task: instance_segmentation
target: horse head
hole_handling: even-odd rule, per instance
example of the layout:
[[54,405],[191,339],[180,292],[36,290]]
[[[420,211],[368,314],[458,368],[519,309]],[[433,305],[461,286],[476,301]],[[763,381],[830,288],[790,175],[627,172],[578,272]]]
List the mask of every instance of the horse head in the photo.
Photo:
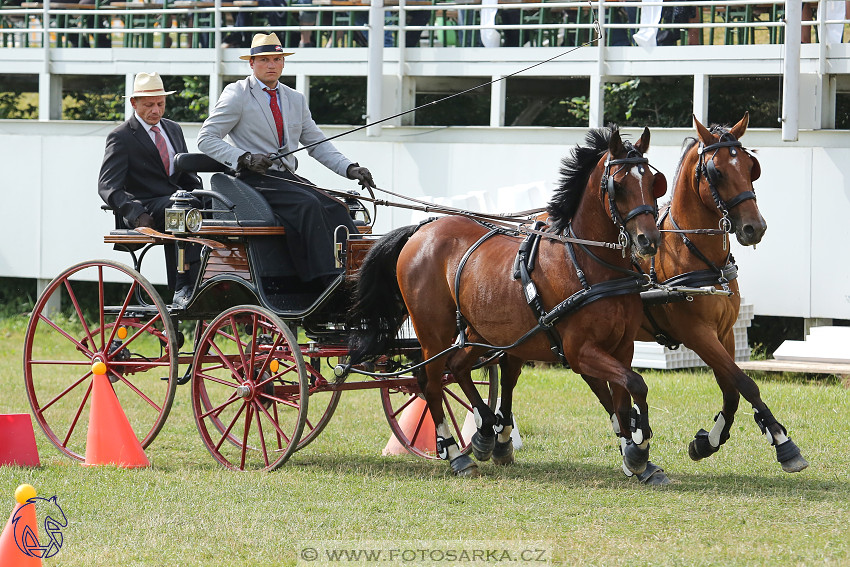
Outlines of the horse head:
[[612,219],[620,231],[620,245],[630,245],[633,255],[640,257],[656,255],[661,238],[659,230],[656,224],[657,208],[656,200],[666,193],[667,185],[663,173],[653,171],[644,155],[649,148],[650,132],[648,128],[644,129],[640,139],[634,145],[621,139],[619,132],[616,128],[612,128],[607,154],[604,158],[601,185],[602,195]]
[[759,211],[752,183],[760,177],[760,165],[756,157],[744,148],[738,140],[743,136],[747,128],[749,118],[746,112],[742,119],[730,129],[714,126],[708,129],[693,116],[699,139],[697,164],[695,170],[695,181],[700,198],[708,209],[716,209],[720,220],[720,227],[735,233],[739,243],[745,246],[759,244],[768,226]]

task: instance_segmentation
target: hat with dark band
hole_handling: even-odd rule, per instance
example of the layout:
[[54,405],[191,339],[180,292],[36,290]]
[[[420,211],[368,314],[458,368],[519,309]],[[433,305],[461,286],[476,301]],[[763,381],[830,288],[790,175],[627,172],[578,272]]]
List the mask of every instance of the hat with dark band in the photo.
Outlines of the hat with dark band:
[[278,36],[274,33],[266,34],[258,33],[253,36],[250,54],[238,57],[243,60],[249,60],[253,57],[279,55],[286,56],[293,55],[293,53],[284,53]]
[[139,72],[134,79],[133,93],[129,95],[124,95],[125,99],[129,97],[134,98],[149,96],[160,96],[172,94],[177,91],[165,91],[163,87],[163,81],[157,72],[149,73]]

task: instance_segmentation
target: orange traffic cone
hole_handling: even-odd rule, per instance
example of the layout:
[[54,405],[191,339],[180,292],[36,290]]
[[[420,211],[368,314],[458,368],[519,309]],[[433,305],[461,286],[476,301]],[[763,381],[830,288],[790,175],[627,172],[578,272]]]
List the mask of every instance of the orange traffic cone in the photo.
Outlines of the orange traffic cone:
[[102,465],[113,465],[124,468],[137,468],[150,466],[150,462],[135,434],[106,375],[106,364],[98,361],[91,367],[94,374],[89,423],[86,446],[85,465],[89,466]]
[[[36,497],[36,491],[31,485],[25,484],[19,486],[15,492],[16,504],[0,538],[0,564],[4,567],[42,567],[42,561],[40,556],[30,556],[20,548],[17,540],[20,539],[22,544],[38,542],[38,529],[34,503],[27,504],[28,500]],[[14,521],[17,515],[17,522]]]
[[[399,426],[409,440],[412,440],[412,445],[425,453],[436,454],[436,435],[434,423],[425,401],[422,397],[416,396],[414,400],[404,409],[398,421]],[[408,452],[393,433],[382,453],[383,456],[404,454]]]
[[0,416],[0,465],[39,466],[40,462],[30,414],[9,414]]

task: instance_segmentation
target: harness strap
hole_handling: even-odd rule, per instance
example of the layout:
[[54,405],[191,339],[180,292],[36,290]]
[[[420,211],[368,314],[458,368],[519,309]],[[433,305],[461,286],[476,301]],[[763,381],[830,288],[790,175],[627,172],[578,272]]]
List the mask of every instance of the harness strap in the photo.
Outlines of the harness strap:
[[[705,256],[691,240],[684,234],[680,233],[680,236],[689,250],[717,274],[721,274],[721,269],[719,268]],[[680,228],[671,214],[668,216],[674,228],[679,229]],[[727,263],[729,262],[730,252],[727,256]]]
[[[534,268],[534,262],[540,238],[540,235],[530,234],[523,242],[519,248],[514,266],[514,279],[520,279],[526,301],[539,322],[545,313],[542,302],[535,285],[531,278],[531,273]],[[561,337],[554,326],[545,326],[545,331],[550,343],[550,349],[562,365],[567,363],[563,351],[563,345]],[[538,223],[535,223],[535,229],[539,229]]]
[[468,324],[461,312],[460,303],[460,281],[462,272],[468,259],[477,248],[487,240],[496,234],[503,232],[501,228],[493,227],[468,249],[460,261],[456,272],[454,284],[456,307],[456,314],[458,330],[458,343],[461,348],[466,344],[466,331]]

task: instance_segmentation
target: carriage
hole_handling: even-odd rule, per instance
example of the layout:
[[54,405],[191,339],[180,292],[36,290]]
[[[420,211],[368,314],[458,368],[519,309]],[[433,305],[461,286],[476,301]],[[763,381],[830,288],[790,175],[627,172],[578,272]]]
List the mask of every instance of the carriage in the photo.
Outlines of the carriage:
[[[366,369],[373,377],[337,385],[333,370],[348,357],[346,314],[354,272],[376,237],[371,234],[371,216],[362,202],[349,195],[348,202],[361,234],[349,236],[342,226],[335,236],[335,256],[342,273],[322,289],[306,287],[280,267],[285,233],[260,194],[205,155],[183,153],[174,164],[185,171],[212,173],[209,190],[176,193],[166,214],[166,234],[147,229],[133,230],[119,228],[104,236],[104,242],[130,254],[133,267],[110,260],[87,260],[65,270],[50,283],[35,305],[26,334],[24,349],[25,385],[35,418],[49,439],[64,455],[84,461],[93,363],[106,363],[106,374],[143,448],[151,444],[167,420],[178,386],[189,384],[192,409],[202,441],[217,462],[234,470],[274,470],[317,437],[331,419],[343,390],[376,389],[393,434],[408,451],[430,459],[435,457],[421,438],[427,409],[414,403],[419,392],[416,380],[401,364],[418,358],[419,346],[415,337],[403,338],[403,348]],[[157,288],[142,275],[142,265],[150,250],[176,244],[178,256],[190,245],[202,245],[201,268],[188,304],[166,304]],[[469,407],[450,375],[444,379],[444,404],[456,424],[458,439]],[[498,386],[496,366],[487,366],[475,382],[485,399],[495,402]],[[412,430],[398,423],[405,410],[416,425]],[[67,307],[64,313],[56,308],[60,302]],[[192,207],[201,198],[203,207]]]

